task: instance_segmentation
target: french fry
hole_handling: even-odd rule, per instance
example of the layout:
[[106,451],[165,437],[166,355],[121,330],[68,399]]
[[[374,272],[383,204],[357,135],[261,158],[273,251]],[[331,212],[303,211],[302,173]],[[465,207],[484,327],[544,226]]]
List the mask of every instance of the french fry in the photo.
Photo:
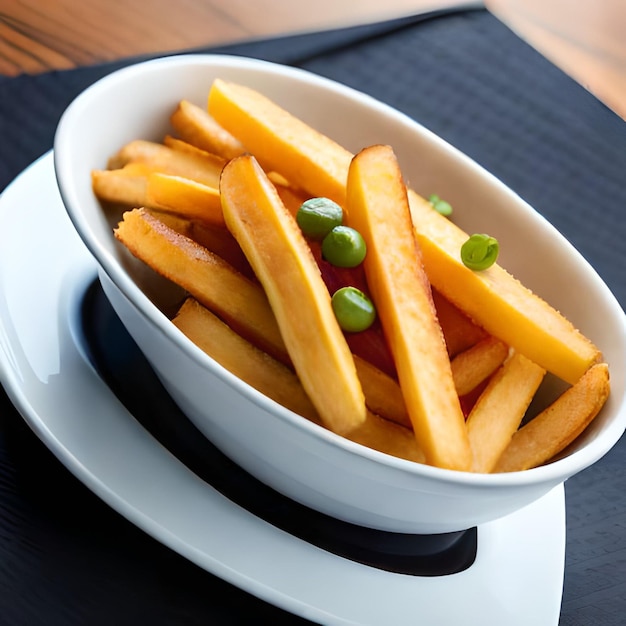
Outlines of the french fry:
[[101,201],[125,205],[132,208],[148,205],[147,190],[147,177],[153,169],[144,163],[130,163],[121,168],[112,170],[95,170],[91,172],[92,187],[95,194]]
[[345,435],[346,438],[372,449],[403,459],[420,463],[425,463],[424,455],[417,443],[412,430],[368,412],[365,421],[359,426]]
[[455,389],[447,350],[437,318],[428,281],[423,271],[419,252],[412,229],[405,186],[393,149],[387,146],[373,146],[362,151],[353,159],[348,176],[346,206],[349,224],[361,233],[367,246],[364,268],[372,295],[396,364],[400,385],[417,440],[429,463],[444,468],[467,470],[471,463],[471,454],[463,415]]
[[114,233],[116,238],[128,248],[130,252],[160,274],[185,289],[201,303],[224,318],[235,330],[281,361],[288,363],[289,358],[284,349],[281,334],[263,291],[259,285],[245,278],[219,257],[197,243],[168,227],[143,208],[125,212]]
[[177,176],[158,172],[153,172],[148,175],[145,191],[148,206],[154,206],[166,211],[171,212],[191,220],[195,220],[211,224],[224,226],[224,221],[218,189],[181,176]]
[[459,354],[451,360],[452,373],[456,391],[459,396],[468,394],[489,377],[505,360],[509,352],[508,346],[494,337],[487,337]]
[[223,259],[245,277],[258,283],[255,275],[238,243],[225,226],[217,226],[206,223],[191,222],[189,227],[188,236],[195,241]]
[[[295,213],[302,202],[307,199],[307,196],[302,194],[299,190],[295,189],[283,176],[275,172],[267,172],[267,176],[276,187],[282,200],[290,211]],[[175,150],[206,158],[224,157],[223,153],[204,149],[198,146],[176,137],[170,135],[166,135],[163,140],[164,145]],[[213,120],[213,124],[218,124]],[[239,154],[234,154],[232,158]],[[227,159],[225,159],[223,164],[225,164]]]
[[[366,398],[366,404],[371,411],[412,430],[412,425],[406,407],[400,386],[396,380],[376,367],[366,360],[354,355],[357,370]],[[508,347],[498,340],[494,338],[487,337],[463,353],[458,354],[451,362],[452,375],[456,392],[459,396],[470,393],[496,371],[505,359],[509,351]]]
[[129,163],[142,163],[153,162],[159,158],[159,155],[163,154],[164,148],[161,143],[137,139],[131,141],[123,146],[113,155],[108,159],[107,168],[112,170],[122,168]]
[[166,134],[163,139],[163,145],[164,145],[174,150],[198,156],[205,159],[207,156],[214,159],[216,158],[222,160],[225,165],[227,159],[224,159],[219,155],[201,148],[178,137]]
[[412,430],[412,424],[408,414],[400,386],[396,380],[363,358],[353,355],[359,379],[364,392],[367,406],[372,412],[386,419]]
[[[142,208],[146,210],[162,223],[173,230],[180,234],[193,239],[194,223],[188,219],[166,211],[161,211],[158,209],[143,207],[134,207],[137,208]],[[207,246],[212,252],[216,252]]]
[[485,330],[472,321],[464,312],[454,305],[434,288],[432,290],[433,301],[437,312],[437,316],[444,335],[449,356],[453,358],[458,354],[468,349],[480,341],[488,336]]
[[[432,285],[488,332],[557,376],[570,383],[577,381],[590,365],[601,360],[600,350],[560,313],[524,286],[497,264],[482,272],[470,271],[461,261],[459,252],[468,235],[433,208],[431,204],[410,189],[408,194],[413,223],[427,274]],[[275,103],[246,87],[216,79],[209,94],[209,113],[254,153],[263,165],[280,173],[312,196],[327,196],[343,205],[348,171],[352,155],[344,148],[285,111]]]
[[300,191],[295,189],[287,184],[274,180],[272,180],[283,203],[290,213],[295,216],[302,203],[308,199],[308,196]]
[[196,242],[224,260],[238,272],[247,278],[257,282],[254,273],[237,242],[225,226],[218,226],[193,221],[169,212],[150,209],[151,213],[160,221],[182,235]]
[[319,423],[319,417],[313,405],[304,391],[296,374],[289,368],[244,339],[221,320],[193,298],[187,298],[173,319],[173,323],[192,341],[201,349],[232,373],[262,393],[289,409],[308,419]]
[[473,455],[472,471],[486,473],[492,471],[520,424],[530,403],[543,379],[546,371],[533,363],[521,354],[513,353],[510,357],[492,378],[468,416],[467,427]]
[[250,153],[254,154],[265,171],[274,171],[280,173],[295,186],[304,190],[312,196],[324,196],[344,205],[346,177],[352,155],[330,139],[295,117],[258,92],[244,86],[216,79],[211,88],[208,101],[208,112],[218,123],[244,144]]
[[332,310],[329,293],[319,273],[319,269],[295,220],[282,203],[274,187],[254,158],[249,155],[232,159],[223,170],[220,187],[224,216],[228,227],[239,243],[265,290],[293,364],[303,386],[325,425],[338,434],[347,434],[366,420],[366,405],[352,355]]
[[206,110],[184,99],[179,102],[177,107],[170,117],[171,124],[181,138],[189,143],[209,152],[223,157],[228,160],[246,153],[245,147],[234,136],[229,133],[210,116]]
[[607,399],[610,391],[609,369],[607,363],[600,363],[591,367],[581,378],[550,405],[516,432],[495,466],[494,472],[510,472],[526,470],[538,466],[547,462],[563,450],[578,437],[597,415]]
[[[242,380],[287,408],[320,425],[320,418],[294,372],[242,338],[214,315],[196,301],[189,297],[183,304],[173,321],[176,326],[202,350]],[[397,457],[417,462],[423,462],[423,456],[411,431],[368,412],[364,423],[346,435],[348,439],[357,443]]]
[[109,159],[108,168],[113,169],[120,168],[129,163],[142,163],[152,166],[154,170],[167,174],[182,176],[215,188],[219,188],[219,179],[225,160],[216,156],[198,151],[194,153],[182,150],[177,150],[160,143],[143,140],[133,140],[124,146],[114,155]]
[[600,350],[562,315],[518,281],[498,264],[479,272],[468,269],[460,259],[460,249],[468,235],[449,220],[437,213],[426,200],[409,190],[409,201],[416,234],[422,250],[424,265],[433,286],[461,309],[490,334],[498,338],[568,383],[575,383],[589,367],[601,359]]

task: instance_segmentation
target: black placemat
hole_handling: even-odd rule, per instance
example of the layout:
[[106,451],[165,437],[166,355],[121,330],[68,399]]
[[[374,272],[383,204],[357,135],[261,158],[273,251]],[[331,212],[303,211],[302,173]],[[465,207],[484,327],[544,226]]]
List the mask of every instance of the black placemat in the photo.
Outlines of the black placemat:
[[[484,11],[464,11],[426,18],[408,18],[371,26],[214,48],[210,50],[252,56],[303,67],[360,89],[402,110],[468,154],[500,178],[557,226],[595,267],[624,306],[626,302],[626,224],[622,214],[626,201],[626,124]],[[257,623],[297,623],[301,621],[223,583],[147,537],[104,505],[65,470],[32,435],[3,395],[0,399],[0,625],[79,624],[221,624],[248,623],[252,614]],[[561,625],[623,624],[626,613],[626,478],[623,460],[624,438],[600,463],[567,482],[567,557]],[[20,171],[51,147],[56,122],[68,102],[88,83],[133,60],[64,72],[0,79],[0,190]]]

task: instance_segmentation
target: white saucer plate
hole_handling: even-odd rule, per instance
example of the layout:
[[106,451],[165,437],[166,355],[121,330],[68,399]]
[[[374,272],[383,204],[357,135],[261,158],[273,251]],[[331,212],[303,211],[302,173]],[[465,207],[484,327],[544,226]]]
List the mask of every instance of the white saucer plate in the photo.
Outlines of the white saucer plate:
[[96,265],[70,224],[57,191],[51,152],[46,154],[21,174],[0,196],[0,374],[3,387],[29,426],[65,466],[106,503],[144,531],[200,567],[254,595],[295,614],[322,624],[423,624],[479,626],[546,626],[558,624],[563,580],[565,541],[564,487],[559,486],[542,499],[516,513],[478,528],[477,560],[465,571],[443,577],[422,577],[387,572],[328,553],[261,520],[228,499],[189,470],[136,421],[97,374],[86,356],[79,320],[81,298],[96,276]]

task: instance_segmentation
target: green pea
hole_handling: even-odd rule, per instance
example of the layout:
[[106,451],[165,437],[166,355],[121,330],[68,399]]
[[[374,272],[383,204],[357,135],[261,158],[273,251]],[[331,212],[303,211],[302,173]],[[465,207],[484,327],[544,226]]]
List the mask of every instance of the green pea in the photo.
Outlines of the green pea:
[[469,268],[476,271],[484,270],[490,267],[496,262],[499,252],[499,242],[494,238],[485,234],[472,234],[469,238],[461,247],[461,261]]
[[366,245],[364,240],[360,233],[354,229],[347,226],[339,226],[334,227],[323,240],[321,248],[323,258],[337,267],[350,268],[358,266],[364,260],[366,253]]
[[304,234],[312,239],[322,239],[336,226],[341,225],[343,218],[343,212],[341,207],[330,199],[321,197],[308,199],[300,206],[296,214],[296,220],[300,228]]
[[351,286],[338,289],[333,295],[331,299],[332,307],[340,327],[345,331],[350,332],[360,332],[369,328],[376,318],[376,313],[374,305],[367,295],[360,290]]
[[429,201],[435,210],[444,216],[448,216],[452,214],[452,207],[449,203],[441,199],[437,194],[431,194],[429,197]]

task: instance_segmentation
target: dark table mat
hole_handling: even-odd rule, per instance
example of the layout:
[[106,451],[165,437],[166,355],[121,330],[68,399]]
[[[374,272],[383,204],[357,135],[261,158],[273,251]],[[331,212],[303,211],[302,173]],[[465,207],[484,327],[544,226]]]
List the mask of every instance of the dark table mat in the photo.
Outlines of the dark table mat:
[[[622,214],[626,203],[626,124],[483,10],[437,14],[336,31],[237,44],[208,50],[256,57],[296,65],[360,89],[400,109],[472,157],[516,191],[561,230],[599,272],[624,307],[626,300],[626,224]],[[4,396],[0,394],[0,625],[79,624],[225,624],[250,623],[297,623],[301,621],[222,582],[154,541],[112,511],[74,479],[33,436]],[[566,482],[567,514],[567,552],[561,625],[623,625],[626,612],[626,474],[622,459],[626,445],[624,438],[599,464]],[[105,74],[137,58],[123,62],[35,76],[0,79],[0,189],[4,188],[22,169],[52,146],[55,125],[64,108],[80,90]]]

